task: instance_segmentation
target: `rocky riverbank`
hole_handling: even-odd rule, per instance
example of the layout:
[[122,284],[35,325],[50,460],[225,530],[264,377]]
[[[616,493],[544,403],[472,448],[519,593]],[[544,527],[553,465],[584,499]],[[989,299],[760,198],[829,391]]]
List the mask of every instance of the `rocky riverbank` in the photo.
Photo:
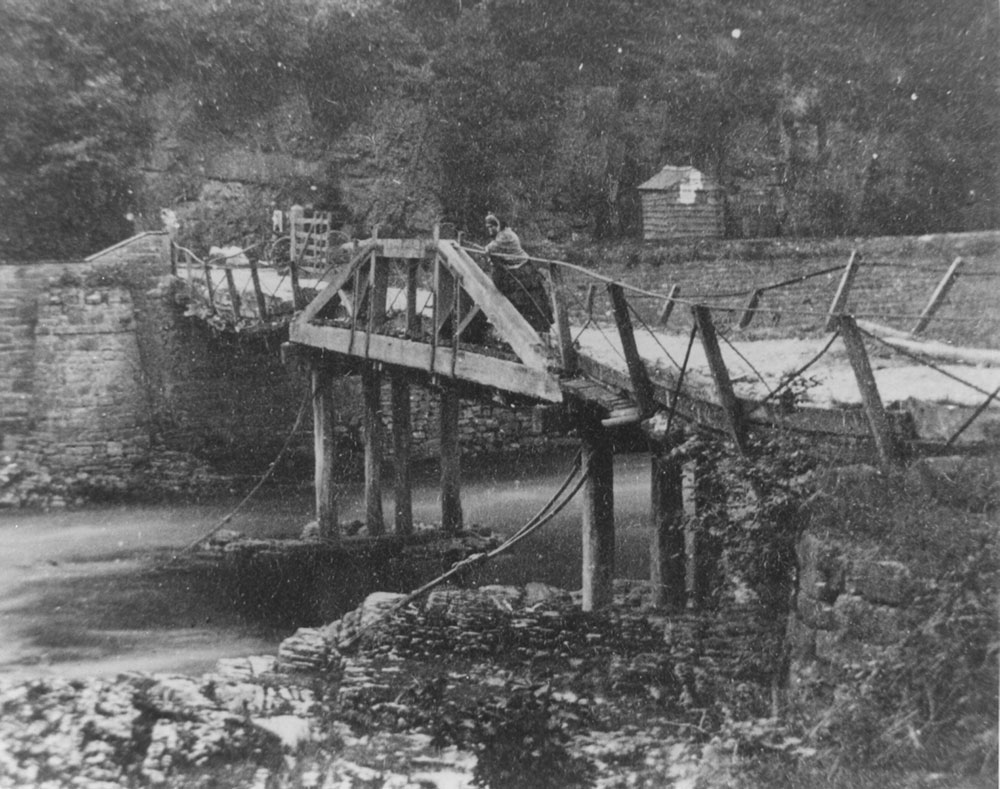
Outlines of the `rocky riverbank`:
[[[216,671],[199,677],[124,673],[115,680],[39,680],[0,684],[0,786],[83,787],[142,786],[313,787],[460,787],[481,781],[490,786],[689,786],[696,776],[724,775],[734,768],[733,725],[768,715],[769,669],[766,661],[747,659],[760,652],[761,621],[748,611],[709,621],[692,615],[668,617],[646,606],[645,584],[619,582],[616,605],[599,614],[583,613],[574,595],[537,583],[525,587],[443,588],[385,617],[402,596],[378,592],[341,620],[321,629],[303,629],[283,643],[277,655],[220,661]],[[778,750],[793,750],[774,727],[759,737]]]

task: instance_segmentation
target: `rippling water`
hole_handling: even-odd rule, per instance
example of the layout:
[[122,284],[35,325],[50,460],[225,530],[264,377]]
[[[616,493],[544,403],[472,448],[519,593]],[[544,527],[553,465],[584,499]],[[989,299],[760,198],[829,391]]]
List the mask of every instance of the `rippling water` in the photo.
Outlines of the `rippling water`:
[[[207,671],[219,657],[271,653],[291,630],[256,620],[221,597],[211,576],[172,569],[159,561],[203,534],[233,509],[242,497],[228,492],[211,503],[173,505],[93,507],[74,511],[43,513],[0,512],[0,675],[112,675],[124,670]],[[467,464],[461,490],[466,525],[479,524],[503,535],[511,533],[539,511],[556,490],[570,468],[572,452]],[[521,583],[537,580],[571,589],[580,588],[581,561],[579,496],[543,529],[476,573],[472,583]],[[646,577],[648,564],[649,463],[645,454],[616,456],[615,495],[618,576]],[[226,526],[254,537],[294,537],[313,516],[313,492],[307,485],[262,491]],[[413,500],[415,521],[436,522],[440,516],[435,474],[423,469],[416,476]],[[341,489],[340,516],[343,521],[364,518],[363,486],[353,483]],[[387,494],[383,511],[391,518],[392,498]]]

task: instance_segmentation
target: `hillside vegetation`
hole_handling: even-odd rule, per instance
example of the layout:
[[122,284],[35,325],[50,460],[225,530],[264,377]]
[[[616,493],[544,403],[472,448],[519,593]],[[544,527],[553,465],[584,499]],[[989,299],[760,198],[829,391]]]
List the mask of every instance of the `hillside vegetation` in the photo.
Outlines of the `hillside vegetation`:
[[[722,0],[252,0],[4,0],[0,5],[0,206],[0,257],[23,260],[89,253],[156,219],[161,207],[179,207],[190,244],[205,237],[206,205],[240,205],[222,223],[229,242],[264,232],[271,208],[300,202],[335,211],[348,233],[379,223],[389,232],[414,232],[441,220],[477,230],[488,207],[505,212],[529,233],[559,241],[574,235],[610,239],[637,235],[641,224],[636,186],[666,164],[697,166],[727,187],[727,233],[825,236],[938,232],[996,227],[1000,218],[997,6],[986,0],[840,0],[762,0],[751,3]],[[771,221],[754,224],[763,205]]]

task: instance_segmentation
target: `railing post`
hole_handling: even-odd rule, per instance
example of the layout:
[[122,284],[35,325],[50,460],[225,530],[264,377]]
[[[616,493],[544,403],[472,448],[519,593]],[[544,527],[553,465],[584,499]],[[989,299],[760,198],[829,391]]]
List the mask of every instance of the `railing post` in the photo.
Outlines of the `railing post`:
[[225,269],[225,275],[232,308],[234,316],[234,321],[240,320],[241,316],[241,300],[236,288],[234,279],[234,275],[231,267],[227,265]]
[[259,319],[265,322],[268,320],[268,313],[265,300],[260,281],[257,260],[250,260],[250,266],[251,278],[253,284]]
[[621,286],[616,283],[608,283],[608,290],[626,362],[635,393],[636,400],[641,418],[645,419],[652,415],[656,408],[652,384],[637,349],[627,301]]
[[892,433],[890,423],[880,396],[861,333],[853,317],[844,314],[838,320],[837,325],[846,348],[849,360],[855,375],[862,401],[880,460],[883,465],[890,465],[900,460],[900,452]]
[[673,284],[667,295],[667,299],[664,304],[658,316],[657,322],[660,327],[666,326],[675,306],[675,301],[680,291],[679,285]]
[[577,366],[577,357],[573,342],[563,291],[562,273],[559,267],[550,263],[547,267],[554,319],[554,326],[557,338],[563,375],[570,376],[576,373]]
[[852,285],[861,261],[860,256],[855,249],[851,254],[830,307],[824,331],[833,331],[837,323],[837,319],[843,312]]
[[702,305],[694,305],[692,310],[721,406],[725,414],[731,435],[741,455],[748,454],[748,434],[746,422],[741,407],[733,389],[730,377],[723,358],[709,308]]
[[956,257],[931,296],[929,301],[912,330],[910,334],[917,334],[923,331],[930,322],[937,310],[943,302],[951,288],[957,279],[959,269],[963,262],[962,257]]

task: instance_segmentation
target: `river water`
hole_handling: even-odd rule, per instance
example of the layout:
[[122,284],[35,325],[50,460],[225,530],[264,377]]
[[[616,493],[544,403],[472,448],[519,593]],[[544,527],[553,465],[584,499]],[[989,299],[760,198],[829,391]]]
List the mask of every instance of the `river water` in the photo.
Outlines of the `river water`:
[[[162,561],[215,526],[243,497],[229,491],[209,503],[136,506],[106,506],[54,512],[0,512],[0,676],[111,676],[129,670],[193,673],[209,672],[218,658],[275,653],[279,642],[294,630],[295,622],[279,626],[256,620],[221,597],[205,577],[169,571]],[[538,512],[555,492],[571,467],[572,452],[560,451],[552,454],[468,463],[463,470],[462,497],[465,524],[485,526],[501,536],[509,535]],[[541,581],[569,589],[579,589],[581,572],[580,505],[579,496],[541,530],[477,572],[473,584]],[[617,454],[615,468],[616,557],[618,577],[645,577],[648,571],[649,465],[647,454]],[[295,537],[313,516],[313,492],[309,485],[271,487],[258,493],[226,526],[252,537]],[[433,523],[439,520],[438,490],[433,472],[417,472],[413,494],[414,520]],[[363,491],[360,482],[341,489],[340,516],[343,522],[363,518]],[[392,501],[387,495],[383,509],[391,519]]]

